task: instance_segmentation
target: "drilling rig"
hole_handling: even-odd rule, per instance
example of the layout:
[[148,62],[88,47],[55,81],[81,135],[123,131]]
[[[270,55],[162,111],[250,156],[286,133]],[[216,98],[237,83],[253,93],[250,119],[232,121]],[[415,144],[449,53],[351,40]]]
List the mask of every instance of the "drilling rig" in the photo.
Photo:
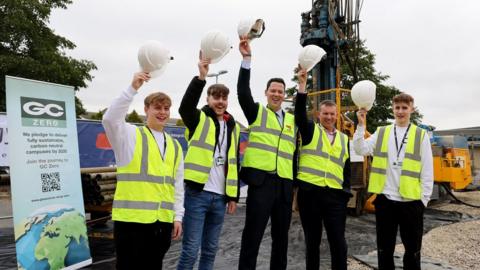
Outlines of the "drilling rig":
[[[318,110],[319,103],[325,100],[333,100],[337,105],[337,129],[340,130],[351,138],[354,132],[354,123],[346,116],[346,112],[353,111],[356,107],[343,105],[342,100],[349,94],[350,90],[341,88],[340,81],[340,62],[342,61],[348,65],[354,80],[357,81],[356,68],[359,47],[361,46],[359,26],[360,22],[360,14],[363,4],[363,0],[314,0],[310,11],[302,13],[301,33],[300,42],[301,46],[316,45],[325,50],[326,54],[325,58],[314,67],[311,72],[311,83],[308,88],[308,94],[313,104],[313,109]],[[368,159],[357,156],[351,151],[352,172],[351,185],[353,196],[349,203],[349,208],[353,208],[356,215],[361,213],[367,195]]]

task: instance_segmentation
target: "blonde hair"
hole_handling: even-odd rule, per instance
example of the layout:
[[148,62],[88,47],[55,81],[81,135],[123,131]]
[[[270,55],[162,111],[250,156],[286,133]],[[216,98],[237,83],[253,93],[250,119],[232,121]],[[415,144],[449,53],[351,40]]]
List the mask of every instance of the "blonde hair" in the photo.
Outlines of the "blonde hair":
[[171,106],[172,103],[170,97],[166,94],[162,92],[154,92],[156,93],[149,94],[144,100],[144,105],[147,107],[151,106],[149,105],[160,104],[165,104],[169,106]]

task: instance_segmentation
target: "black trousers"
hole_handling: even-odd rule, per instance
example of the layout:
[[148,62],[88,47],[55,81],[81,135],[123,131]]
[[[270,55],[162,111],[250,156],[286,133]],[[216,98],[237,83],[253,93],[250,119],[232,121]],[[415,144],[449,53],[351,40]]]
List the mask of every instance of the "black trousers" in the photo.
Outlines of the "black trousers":
[[345,229],[347,209],[347,203],[350,196],[343,191],[320,187],[315,186],[308,190],[300,188],[297,195],[297,199],[302,226],[304,231],[306,246],[306,270],[316,270],[320,269],[320,246],[322,235],[322,228],[325,226],[331,257],[331,269],[336,269],[347,270],[347,244],[345,238]]
[[398,228],[400,228],[400,234],[402,242],[405,248],[405,253],[403,259],[403,269],[412,270],[421,269],[421,248],[423,232],[423,222],[424,206],[421,201],[399,202],[387,199],[384,195],[380,194],[374,201],[376,216],[376,230],[377,238],[378,260],[380,270],[391,270],[395,269],[393,256],[395,247]]
[[173,225],[171,223],[157,222],[149,224],[145,224],[129,222],[114,221],[114,241],[116,252],[116,268],[121,270],[126,269],[162,269],[163,259],[171,244],[171,237]]
[[270,265],[271,270],[285,270],[287,265],[288,234],[291,218],[292,209],[293,185],[291,180],[279,178],[276,174],[266,174],[263,182],[259,185],[249,185],[246,209],[246,215],[245,226],[242,234],[242,238],[239,263],[239,270],[255,269],[258,255],[259,249],[268,220],[271,218],[271,233],[272,241]]

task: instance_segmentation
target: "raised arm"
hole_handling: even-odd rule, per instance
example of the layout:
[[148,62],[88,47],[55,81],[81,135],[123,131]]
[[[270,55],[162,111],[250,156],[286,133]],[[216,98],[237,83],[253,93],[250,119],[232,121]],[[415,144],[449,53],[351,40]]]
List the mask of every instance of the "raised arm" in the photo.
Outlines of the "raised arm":
[[125,117],[131,104],[133,101],[134,97],[141,86],[150,79],[150,75],[144,72],[134,73],[131,85],[116,98],[114,100],[103,116],[102,123],[109,141],[114,151],[117,166],[122,166],[128,164],[133,154],[133,149],[128,142],[130,140],[135,140],[135,126],[126,122]]
[[251,54],[251,50],[248,39],[246,36],[240,38],[239,50],[243,58],[239,74],[237,85],[237,92],[239,103],[249,124],[253,123],[257,117],[258,109],[258,104],[254,101],[251,93],[250,84],[250,74]]
[[373,134],[367,139],[364,138],[365,134],[366,121],[366,117],[367,111],[364,109],[360,109],[357,113],[358,125],[353,137],[353,147],[356,154],[364,156],[373,155],[374,149],[375,151],[375,146],[377,135],[376,133]]
[[295,122],[298,127],[302,140],[302,145],[306,145],[310,143],[313,137],[314,125],[313,121],[309,121],[307,115],[306,105],[308,96],[306,91],[307,71],[303,69],[299,69],[297,76],[299,81],[298,84],[298,91],[296,99],[294,114],[295,118]]
[[179,109],[179,113],[185,125],[189,130],[189,134],[193,134],[199,121],[200,117],[200,112],[197,108],[203,89],[206,83],[205,79],[208,72],[210,61],[209,59],[202,59],[200,54],[200,59],[198,65],[199,75],[194,77],[191,81],[182,99]]

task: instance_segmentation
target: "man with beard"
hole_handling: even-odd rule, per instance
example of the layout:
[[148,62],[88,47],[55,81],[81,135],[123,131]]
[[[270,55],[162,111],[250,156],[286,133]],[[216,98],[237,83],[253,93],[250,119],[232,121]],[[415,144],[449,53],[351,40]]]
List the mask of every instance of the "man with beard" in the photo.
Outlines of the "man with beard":
[[209,69],[210,59],[202,59],[201,55],[198,65],[199,75],[193,78],[189,85],[180,105],[179,112],[187,128],[186,135],[189,145],[185,160],[185,182],[186,186],[185,201],[184,231],[181,256],[177,268],[179,270],[192,269],[196,261],[199,249],[201,246],[199,269],[213,269],[215,257],[218,247],[218,241],[223,223],[226,206],[228,214],[234,214],[239,196],[238,166],[240,128],[232,116],[227,112],[229,88],[222,84],[212,84],[207,91],[207,105],[200,110],[196,108],[198,104],[202,91],[206,83],[205,79]]

